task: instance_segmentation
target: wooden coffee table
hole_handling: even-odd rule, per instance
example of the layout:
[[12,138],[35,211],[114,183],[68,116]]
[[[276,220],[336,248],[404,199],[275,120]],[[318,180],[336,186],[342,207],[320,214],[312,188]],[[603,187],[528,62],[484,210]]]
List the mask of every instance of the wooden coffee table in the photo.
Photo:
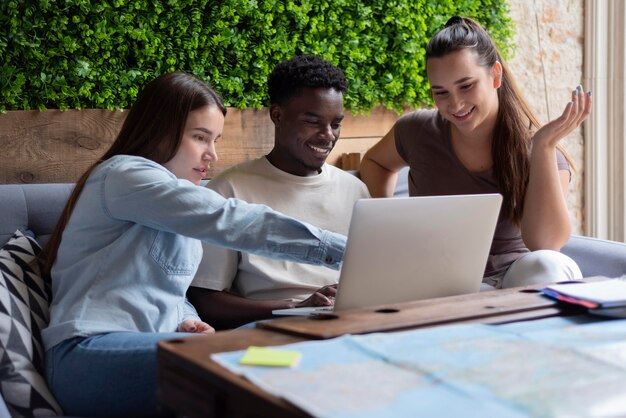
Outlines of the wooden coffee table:
[[210,359],[212,353],[241,350],[251,345],[264,346],[274,346],[309,340],[333,338],[347,333],[360,334],[375,332],[387,332],[436,326],[445,324],[474,323],[500,324],[581,313],[583,311],[566,307],[544,297],[539,297],[536,289],[544,286],[527,287],[450,297],[346,311],[315,317],[288,317],[258,323],[256,328],[219,332],[214,335],[182,338],[160,342],[158,348],[159,378],[159,397],[180,416],[191,417],[307,417],[307,414],[283,400],[266,392],[243,378],[230,372]]

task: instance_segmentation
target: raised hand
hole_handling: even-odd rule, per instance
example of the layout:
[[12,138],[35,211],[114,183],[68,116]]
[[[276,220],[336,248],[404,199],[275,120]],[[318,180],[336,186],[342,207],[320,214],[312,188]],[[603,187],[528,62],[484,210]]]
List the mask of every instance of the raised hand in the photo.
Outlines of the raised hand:
[[565,137],[575,129],[589,116],[592,106],[592,97],[591,92],[585,93],[581,84],[572,93],[572,100],[566,106],[562,114],[557,118],[548,123],[536,132],[533,138],[533,146],[543,145],[555,148],[559,141]]

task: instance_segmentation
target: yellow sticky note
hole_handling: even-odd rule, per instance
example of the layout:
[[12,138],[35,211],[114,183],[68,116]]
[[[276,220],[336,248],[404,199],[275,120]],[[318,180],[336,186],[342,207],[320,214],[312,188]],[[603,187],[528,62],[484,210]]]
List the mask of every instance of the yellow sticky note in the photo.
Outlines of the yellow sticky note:
[[290,367],[294,366],[300,361],[301,353],[297,351],[280,350],[254,346],[250,346],[240,361],[240,364],[258,366],[285,367]]

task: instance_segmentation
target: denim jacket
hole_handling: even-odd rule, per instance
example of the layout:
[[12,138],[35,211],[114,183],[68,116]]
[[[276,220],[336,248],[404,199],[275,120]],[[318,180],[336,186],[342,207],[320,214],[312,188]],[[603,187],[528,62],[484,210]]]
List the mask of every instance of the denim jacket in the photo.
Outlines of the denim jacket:
[[51,272],[53,290],[49,326],[41,332],[46,350],[69,338],[117,331],[154,332],[172,332],[185,319],[199,320],[197,313],[184,297],[202,257],[201,240],[232,249],[280,259],[323,265],[336,269],[340,267],[345,245],[345,236],[320,229],[285,216],[263,205],[250,204],[236,199],[226,199],[210,189],[197,186],[186,180],[179,180],[163,166],[141,157],[119,155],[102,163],[90,174],[63,234],[56,261]]

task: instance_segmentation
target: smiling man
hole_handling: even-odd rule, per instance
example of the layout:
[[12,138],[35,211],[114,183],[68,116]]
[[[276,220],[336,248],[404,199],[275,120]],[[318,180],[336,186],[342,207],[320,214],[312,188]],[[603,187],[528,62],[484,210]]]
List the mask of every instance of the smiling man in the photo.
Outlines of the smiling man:
[[[274,147],[267,156],[232,167],[210,181],[208,186],[225,196],[268,205],[274,209],[319,227],[347,235],[353,205],[357,199],[370,197],[363,183],[354,176],[325,163],[339,136],[343,113],[343,95],[349,86],[342,71],[327,61],[313,56],[298,56],[277,65],[269,78],[270,117],[275,126],[275,138]],[[204,248],[203,260],[188,293],[189,300],[194,304],[200,315],[218,329],[225,329],[272,316],[271,310],[295,307],[329,305],[333,304],[339,273],[315,266],[272,260],[244,253],[234,252],[206,244]]]

